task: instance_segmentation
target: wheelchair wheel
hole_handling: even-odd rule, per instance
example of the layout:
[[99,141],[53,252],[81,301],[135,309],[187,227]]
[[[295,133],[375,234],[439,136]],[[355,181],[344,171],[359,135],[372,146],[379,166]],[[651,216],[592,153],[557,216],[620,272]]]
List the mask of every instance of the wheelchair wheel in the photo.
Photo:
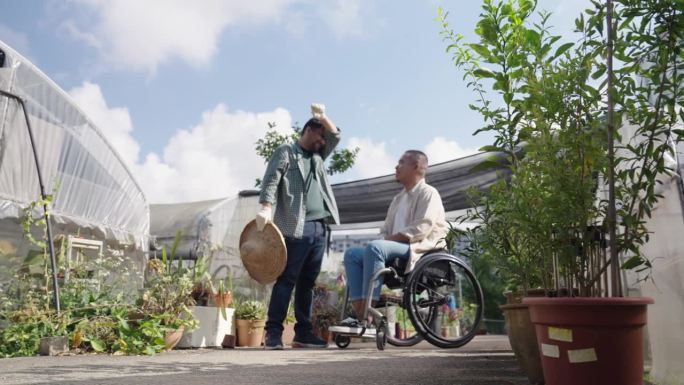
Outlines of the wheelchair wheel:
[[474,338],[483,315],[483,296],[479,283],[470,269],[465,263],[455,256],[445,253],[437,253],[428,255],[420,259],[409,276],[404,291],[404,302],[416,331],[426,340],[437,347],[446,348],[456,348],[464,345]]
[[336,336],[335,334],[334,340],[335,344],[340,348],[343,349],[349,346],[351,341],[351,338],[347,336],[337,334]]
[[380,350],[384,350],[387,342],[387,324],[383,322],[381,322],[381,324],[377,326],[376,335],[376,345],[379,351]]
[[[388,331],[387,335],[387,342],[391,345],[399,347],[406,347],[413,346],[422,341],[423,341],[423,337],[416,331],[411,320],[408,310],[402,307],[397,307],[396,311],[397,313],[396,333],[393,335],[392,331]],[[426,311],[422,311],[420,315],[426,319],[426,323],[430,324],[437,314],[430,307]]]

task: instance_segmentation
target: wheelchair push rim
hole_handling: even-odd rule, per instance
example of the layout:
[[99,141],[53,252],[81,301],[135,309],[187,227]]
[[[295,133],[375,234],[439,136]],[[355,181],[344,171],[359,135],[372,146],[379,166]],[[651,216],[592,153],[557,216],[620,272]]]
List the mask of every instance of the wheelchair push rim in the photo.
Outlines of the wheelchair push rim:
[[[420,336],[433,345],[442,348],[454,348],[462,346],[469,342],[477,334],[479,325],[484,311],[482,290],[475,276],[467,265],[459,258],[447,253],[438,253],[426,256],[420,259],[408,278],[404,292],[404,302],[414,327]],[[435,314],[427,317],[426,312]]]

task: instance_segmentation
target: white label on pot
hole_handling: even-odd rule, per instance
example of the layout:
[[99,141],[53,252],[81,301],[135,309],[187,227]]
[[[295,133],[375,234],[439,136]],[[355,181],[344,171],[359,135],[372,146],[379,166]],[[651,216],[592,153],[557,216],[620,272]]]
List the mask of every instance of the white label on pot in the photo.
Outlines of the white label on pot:
[[560,354],[559,353],[559,348],[557,345],[553,345],[547,344],[542,343],[541,346],[542,354],[545,356],[555,358],[559,358]]
[[596,352],[594,348],[588,348],[586,349],[568,350],[568,358],[570,363],[579,363],[592,362],[597,361],[597,357]]
[[568,342],[573,342],[573,334],[571,329],[560,328],[554,327],[548,327],[548,333],[549,339],[554,340]]

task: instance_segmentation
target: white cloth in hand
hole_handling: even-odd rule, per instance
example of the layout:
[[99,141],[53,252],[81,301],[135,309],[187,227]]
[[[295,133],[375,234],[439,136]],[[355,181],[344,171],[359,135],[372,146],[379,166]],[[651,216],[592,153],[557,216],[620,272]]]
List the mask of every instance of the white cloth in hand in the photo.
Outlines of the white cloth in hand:
[[262,205],[260,210],[257,214],[255,219],[258,231],[262,231],[267,224],[272,222],[271,217],[272,219],[271,206]]
[[320,119],[325,113],[325,108],[326,108],[324,104],[317,103],[313,103],[311,104],[311,108],[312,116],[315,118]]

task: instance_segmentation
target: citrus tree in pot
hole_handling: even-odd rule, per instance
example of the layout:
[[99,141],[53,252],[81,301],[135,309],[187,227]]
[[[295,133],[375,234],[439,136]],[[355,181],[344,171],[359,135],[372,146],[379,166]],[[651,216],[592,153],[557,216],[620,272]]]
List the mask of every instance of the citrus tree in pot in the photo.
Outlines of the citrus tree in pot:
[[[557,298],[527,299],[542,352],[545,382],[552,384],[579,383],[589,384],[606,382],[628,384],[642,383],[642,327],[645,322],[648,298],[622,298],[619,268],[647,271],[651,263],[638,251],[649,236],[644,224],[658,198],[655,188],[666,167],[663,160],[671,150],[666,139],[678,140],[676,109],[681,108],[681,11],[673,2],[619,2],[614,14],[612,2],[595,2],[596,9],[588,10],[575,22],[581,38],[573,48],[573,43],[559,44],[560,37],[550,36],[544,22],[549,17],[541,13],[541,21],[528,28],[529,18],[536,4],[530,1],[485,2],[476,32],[481,40],[479,44],[461,44],[461,37],[445,29],[456,62],[480,97],[480,103],[472,107],[483,114],[488,124],[483,130],[495,132],[495,143],[485,149],[501,151],[514,176],[501,187],[511,209],[498,212],[483,204],[484,216],[494,223],[512,212],[512,237],[502,250],[530,250],[529,259],[542,268],[541,281],[547,292]],[[636,135],[621,138],[614,129],[628,123],[635,127]],[[503,101],[495,105],[486,98],[485,83],[500,95]],[[613,46],[621,63],[620,70],[612,71]],[[599,199],[604,177],[609,194],[608,199]],[[606,228],[611,245],[609,255],[604,252]],[[525,142],[525,159],[514,150]],[[503,254],[504,262],[514,254]]]

